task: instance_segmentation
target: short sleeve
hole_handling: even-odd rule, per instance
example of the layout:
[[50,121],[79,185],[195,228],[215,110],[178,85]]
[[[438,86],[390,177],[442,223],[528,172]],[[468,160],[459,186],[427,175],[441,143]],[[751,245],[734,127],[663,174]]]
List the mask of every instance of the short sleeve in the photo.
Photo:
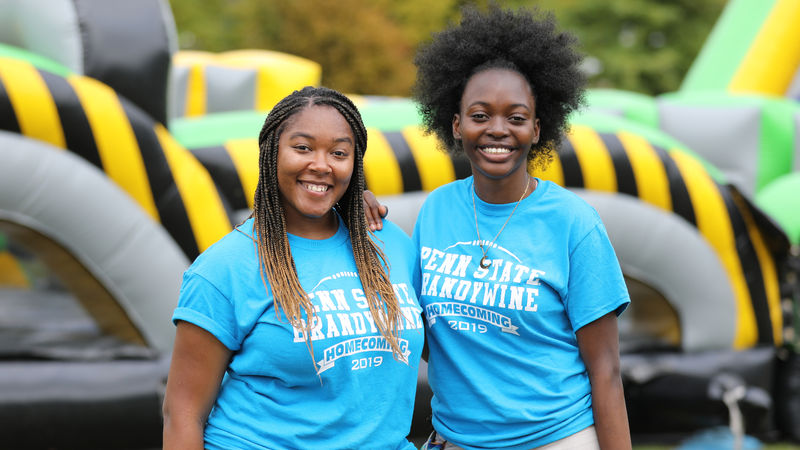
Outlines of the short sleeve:
[[376,232],[388,240],[386,244],[397,251],[393,251],[391,264],[395,265],[399,264],[403,264],[416,296],[419,297],[420,285],[420,273],[419,264],[418,247],[406,233],[398,226],[391,221],[385,220],[383,230]]
[[613,311],[619,316],[630,302],[628,291],[615,253],[602,224],[596,224],[578,244],[570,254],[568,288],[565,300],[565,306],[574,331]]
[[419,249],[418,245],[414,245],[412,249],[411,257],[413,258],[411,268],[412,280],[413,288],[418,299],[421,292],[421,270],[419,253]]
[[180,320],[186,321],[206,330],[216,337],[222,344],[232,351],[239,350],[241,342],[236,336],[240,334],[237,330],[237,323],[234,306],[231,301],[227,298],[210,282],[200,275],[191,271],[184,272],[177,309],[176,307],[172,319],[175,324]]

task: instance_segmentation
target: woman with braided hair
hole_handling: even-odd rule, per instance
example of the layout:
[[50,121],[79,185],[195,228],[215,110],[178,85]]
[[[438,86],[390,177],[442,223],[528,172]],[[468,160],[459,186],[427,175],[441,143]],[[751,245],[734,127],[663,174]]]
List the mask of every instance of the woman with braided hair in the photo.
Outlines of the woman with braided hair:
[[[414,95],[428,131],[434,133],[447,150],[468,157],[473,175],[436,189],[427,198],[417,218],[413,238],[420,251],[421,281],[420,300],[427,323],[428,377],[432,390],[433,432],[426,449],[627,449],[631,446],[619,366],[617,317],[630,301],[616,256],[597,212],[577,196],[555,184],[529,175],[528,165],[547,165],[566,128],[568,115],[582,104],[584,78],[578,69],[580,58],[574,49],[576,39],[557,30],[553,16],[525,10],[510,11],[491,6],[487,12],[465,9],[461,22],[439,33],[418,51],[415,61],[418,70]],[[379,206],[370,194],[366,196],[371,227],[380,229]]]
[[273,449],[340,448],[414,449],[406,439],[410,428],[418,365],[424,338],[418,300],[418,260],[414,246],[400,228],[390,223],[374,235],[368,231],[362,199],[364,186],[363,158],[368,136],[356,107],[343,95],[330,89],[307,87],[282,99],[267,116],[259,137],[260,173],[252,216],[200,255],[185,273],[178,304],[173,317],[177,330],[164,403],[164,447],[186,449],[268,448]]

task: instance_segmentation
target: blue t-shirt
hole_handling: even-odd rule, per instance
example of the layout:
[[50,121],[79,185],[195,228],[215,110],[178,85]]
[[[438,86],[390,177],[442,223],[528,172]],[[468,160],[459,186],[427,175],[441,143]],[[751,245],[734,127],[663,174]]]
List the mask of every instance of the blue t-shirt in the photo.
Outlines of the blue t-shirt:
[[291,327],[282,309],[280,319],[276,316],[272,295],[268,292],[260,273],[253,236],[253,223],[250,219],[202,253],[185,273],[178,306],[172,321],[184,320],[209,331],[233,353],[205,430],[206,449],[306,449],[310,448],[363,449],[414,449],[406,439],[410,429],[424,330],[418,298],[418,255],[409,237],[396,225],[386,222],[376,241],[389,262],[391,281],[404,316],[401,325],[400,345],[408,362],[394,360],[390,347],[374,325],[357,272],[348,231],[341,221],[337,233],[329,239],[313,240],[289,235],[289,243],[301,285],[310,296],[318,317],[311,331],[314,356],[312,360],[302,332]]
[[466,449],[529,449],[561,439],[593,424],[590,383],[578,347],[574,331],[612,311],[621,312],[630,301],[617,259],[597,212],[576,195],[551,182],[539,180],[537,189],[521,202],[494,245],[489,245],[517,204],[488,204],[475,195],[479,229],[491,264],[486,270],[478,267],[482,253],[478,243],[472,199],[473,181],[471,177],[442,186],[429,195],[419,214],[413,237],[419,249],[422,274],[420,299],[428,325],[429,366],[427,375],[434,394],[432,402],[434,428],[446,439]]

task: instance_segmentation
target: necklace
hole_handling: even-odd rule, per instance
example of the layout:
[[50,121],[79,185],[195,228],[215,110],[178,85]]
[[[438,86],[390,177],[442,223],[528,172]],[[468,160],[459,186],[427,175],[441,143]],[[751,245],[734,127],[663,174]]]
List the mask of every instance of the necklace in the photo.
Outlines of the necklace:
[[[491,260],[486,260],[487,250],[483,246],[478,225],[477,210],[475,204],[475,190],[473,185],[472,194],[472,201],[476,227],[478,238],[478,242],[482,252],[482,257],[480,260],[479,264],[481,268],[486,269],[491,266]],[[527,193],[529,185],[530,178],[526,177],[526,184],[522,195],[512,210],[509,216],[492,241],[487,246],[487,248],[492,247],[513,215],[515,211]]]

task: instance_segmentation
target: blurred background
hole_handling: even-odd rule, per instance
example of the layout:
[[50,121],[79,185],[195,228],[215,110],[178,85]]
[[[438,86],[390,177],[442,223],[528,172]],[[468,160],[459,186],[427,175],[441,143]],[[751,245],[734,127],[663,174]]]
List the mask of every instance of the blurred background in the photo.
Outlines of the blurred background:
[[[171,0],[181,48],[217,52],[245,48],[261,48],[281,51],[311,59],[322,66],[322,84],[341,91],[362,94],[408,96],[414,77],[413,55],[418,44],[459,17],[459,9],[465,4],[488,5],[488,1],[443,0],[439,1],[413,0],[402,1],[382,0],[272,0],[209,0],[201,7],[191,0]],[[654,95],[677,90],[685,75],[726,4],[726,0],[676,0],[667,2],[655,0],[504,0],[495,3],[512,8],[537,6],[554,12],[563,28],[579,36],[586,59],[584,66],[593,87],[609,87]]]
[[[0,448],[158,448],[161,437],[161,404],[174,333],[171,321],[183,272],[193,259],[250,213],[257,178],[257,134],[269,109],[282,97],[305,85],[326,85],[348,94],[359,107],[370,135],[364,163],[367,188],[392,210],[390,218],[410,234],[424,196],[439,185],[470,175],[468,162],[439,151],[435,137],[425,134],[410,96],[416,46],[458,18],[462,5],[487,6],[488,2],[359,0],[0,0]],[[585,108],[570,117],[571,127],[548,168],[528,167],[532,174],[567,187],[595,207],[603,219],[624,273],[633,304],[619,319],[622,373],[631,427],[637,448],[800,448],[800,26],[800,2],[793,0],[564,0],[506,1],[499,5],[553,10],[562,27],[578,35],[590,84]],[[430,392],[423,363],[410,438],[418,443],[429,434]]]

